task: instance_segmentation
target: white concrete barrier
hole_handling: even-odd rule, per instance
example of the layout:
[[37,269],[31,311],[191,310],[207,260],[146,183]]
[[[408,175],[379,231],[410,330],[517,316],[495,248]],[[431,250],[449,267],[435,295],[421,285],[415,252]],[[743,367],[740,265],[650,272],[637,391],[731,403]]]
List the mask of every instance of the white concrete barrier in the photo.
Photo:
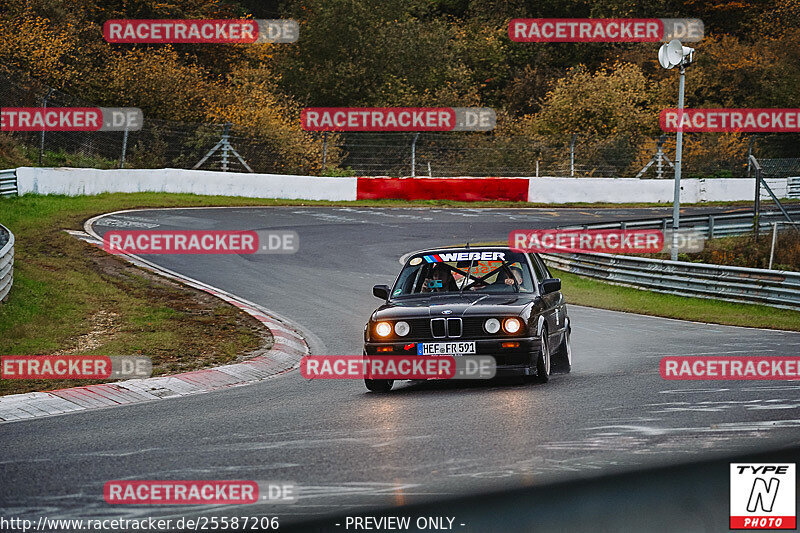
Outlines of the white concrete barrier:
[[[674,181],[670,179],[602,178],[574,178],[541,177],[529,179],[528,202],[551,203],[594,202],[623,203],[640,202],[671,203],[673,199]],[[755,183],[754,178],[718,178],[702,179],[681,179],[681,203],[695,203],[721,201],[753,200]],[[766,180],[779,198],[786,197],[786,178]]]
[[[447,187],[441,188],[442,178],[408,178],[401,180],[388,180],[392,186],[384,185],[386,178],[370,178],[231,173],[212,171],[169,169],[127,169],[111,170],[64,168],[42,168],[22,167],[17,169],[19,194],[29,193],[73,195],[90,195],[108,192],[159,192],[267,198],[351,201],[361,197],[378,198],[403,198],[414,192],[431,190],[438,199],[462,199],[456,190],[450,195]],[[672,203],[674,182],[670,179],[536,177],[532,178],[517,178],[515,182],[521,182],[520,200],[524,199],[525,183],[527,179],[527,201],[556,204],[582,202],[629,203],[633,202]],[[719,201],[753,200],[754,178],[716,178],[712,179],[684,179],[681,183],[681,203],[691,203]],[[470,178],[476,190],[495,190],[501,182],[487,183],[498,178]],[[780,199],[787,196],[787,179],[768,179],[769,185]],[[359,195],[359,180],[364,193]]]
[[90,195],[108,192],[160,192],[267,198],[321,200],[356,200],[357,179],[353,177],[327,177],[263,174],[253,174],[177,169],[127,169],[107,170],[75,168],[42,168],[22,167],[17,169],[19,195],[29,193],[69,195]]

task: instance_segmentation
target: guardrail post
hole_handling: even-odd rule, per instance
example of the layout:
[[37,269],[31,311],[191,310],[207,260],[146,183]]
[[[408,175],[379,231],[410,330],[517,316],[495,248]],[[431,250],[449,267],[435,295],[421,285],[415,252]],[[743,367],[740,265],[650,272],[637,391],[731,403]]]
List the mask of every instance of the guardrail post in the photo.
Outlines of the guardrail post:
[[708,238],[711,239],[714,237],[714,226],[715,220],[713,215],[709,215],[708,220]]

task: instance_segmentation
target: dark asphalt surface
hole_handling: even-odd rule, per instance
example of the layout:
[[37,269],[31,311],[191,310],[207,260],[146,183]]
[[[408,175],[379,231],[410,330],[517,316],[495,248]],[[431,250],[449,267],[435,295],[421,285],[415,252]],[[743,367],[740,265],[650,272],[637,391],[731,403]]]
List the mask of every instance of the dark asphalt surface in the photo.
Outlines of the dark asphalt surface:
[[[800,443],[800,382],[665,382],[658,375],[659,358],[669,355],[798,355],[800,334],[692,323],[572,306],[569,311],[573,327],[574,371],[538,386],[495,382],[396,384],[392,395],[370,395],[359,381],[306,381],[296,372],[257,384],[190,397],[0,425],[0,505],[4,515],[65,518],[218,515],[232,516],[277,515],[285,522],[334,513],[428,501],[437,498],[590,477]],[[156,263],[260,304],[300,324],[309,335],[313,351],[320,354],[360,354],[363,325],[379,301],[370,294],[374,283],[392,283],[400,267],[398,257],[411,250],[470,241],[503,240],[511,230],[666,214],[668,209],[569,210],[399,209],[290,207],[282,208],[186,209],[141,211],[105,217],[94,225],[99,234],[111,229],[292,229],[300,235],[300,251],[294,255],[210,256],[149,256]],[[109,506],[102,499],[103,484],[110,479],[241,479],[289,481],[299,484],[302,498],[292,505],[219,506],[214,508]]]

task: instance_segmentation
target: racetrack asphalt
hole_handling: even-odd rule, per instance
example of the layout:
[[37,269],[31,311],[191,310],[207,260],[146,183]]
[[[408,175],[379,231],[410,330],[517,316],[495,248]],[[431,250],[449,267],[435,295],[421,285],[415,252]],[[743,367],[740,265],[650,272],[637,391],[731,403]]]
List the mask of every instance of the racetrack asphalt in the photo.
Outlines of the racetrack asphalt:
[[[390,395],[369,394],[359,381],[307,381],[297,371],[265,382],[188,397],[0,425],[0,507],[5,515],[67,518],[213,515],[230,516],[278,515],[285,523],[319,515],[406,504],[446,497],[588,477],[800,444],[800,386],[797,382],[663,381],[658,374],[658,360],[667,355],[798,355],[800,334],[695,323],[572,306],[573,373],[555,376],[545,385],[522,385],[511,382],[436,382],[397,384]],[[299,324],[316,354],[361,354],[363,324],[380,301],[370,294],[374,283],[392,283],[399,270],[398,258],[409,251],[436,246],[503,240],[513,230],[669,214],[669,209],[397,209],[341,207],[248,208],[143,210],[101,217],[93,228],[100,234],[111,229],[292,229],[300,235],[300,251],[293,255],[182,255],[145,257],[157,264],[265,306]],[[117,479],[244,479],[295,482],[302,498],[295,504],[203,507],[110,506],[102,500],[104,482]]]

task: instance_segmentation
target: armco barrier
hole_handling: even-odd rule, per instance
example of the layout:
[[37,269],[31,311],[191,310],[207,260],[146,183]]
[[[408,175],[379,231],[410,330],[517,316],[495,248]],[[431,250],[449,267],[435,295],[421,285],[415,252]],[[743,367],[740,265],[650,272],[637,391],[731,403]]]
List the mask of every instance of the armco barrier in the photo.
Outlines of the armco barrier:
[[787,179],[787,198],[793,198],[800,199],[800,177],[791,177]]
[[[747,303],[756,303],[777,307],[800,310],[800,272],[791,272],[675,261],[621,255],[601,254],[542,254],[549,264],[556,268],[584,276],[599,279],[613,283],[666,293]],[[689,228],[704,234],[709,238],[747,233],[753,229],[753,212],[716,214],[682,217],[680,221],[682,228]],[[671,219],[663,218],[589,224],[570,228],[599,229],[636,229],[659,228],[665,230],[671,227]],[[760,213],[758,226],[766,231],[773,221],[785,220],[783,214],[777,210]],[[800,219],[800,208],[791,208],[787,211],[793,219]]]
[[663,260],[630,256],[603,254],[541,254],[551,266],[580,275],[604,280],[613,283],[678,295],[724,300],[800,310],[800,272],[790,272]]
[[12,232],[0,224],[0,302],[6,299],[9,293],[13,283],[13,272],[14,246],[15,240]]
[[[753,230],[753,212],[744,211],[735,213],[693,215],[680,217],[680,227],[684,229],[690,228],[710,238],[743,234]],[[565,227],[564,229],[659,229],[665,230],[672,228],[672,217],[654,218],[609,222],[595,223]],[[771,230],[772,222],[785,222],[786,218],[778,209],[767,211],[761,211],[759,215],[759,228],[763,230]],[[800,208],[791,206],[786,209],[793,220],[800,221]]]
[[6,170],[0,170],[0,197],[8,197],[17,195],[17,184],[16,169],[8,169]]

